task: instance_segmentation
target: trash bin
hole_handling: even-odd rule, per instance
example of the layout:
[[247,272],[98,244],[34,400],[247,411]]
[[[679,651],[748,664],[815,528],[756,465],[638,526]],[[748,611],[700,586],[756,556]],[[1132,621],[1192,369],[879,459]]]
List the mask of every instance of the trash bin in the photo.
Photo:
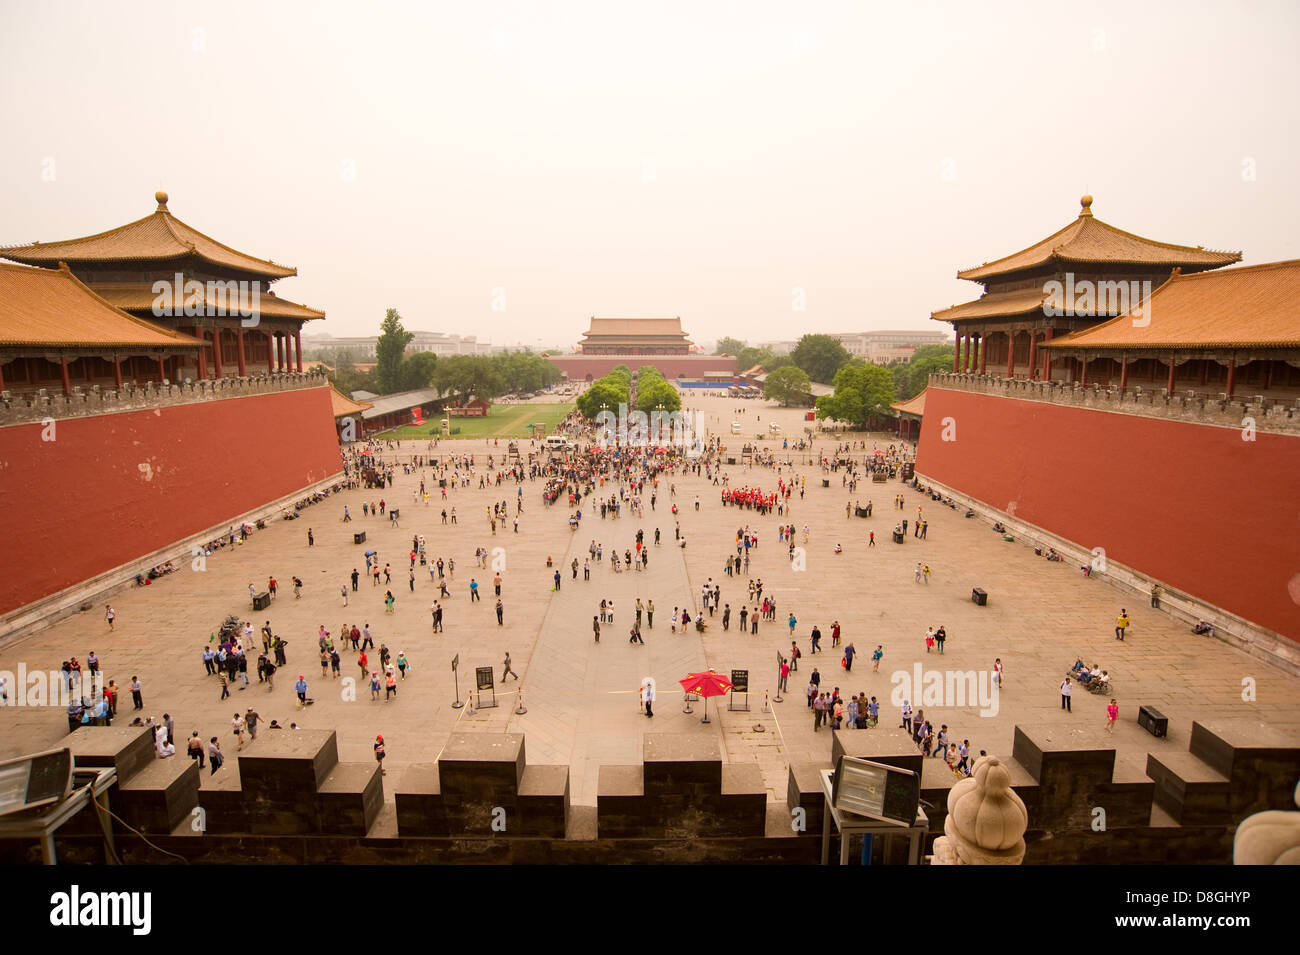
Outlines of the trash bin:
[[905,536],[902,532],[898,531],[893,531],[893,541],[898,544],[903,544],[905,541]]
[[362,544],[366,542],[366,531],[354,532],[354,544]]
[[980,606],[985,606],[987,603],[987,598],[988,596],[985,590],[977,587],[972,589],[972,601]]
[[830,483],[829,479],[822,479],[822,485],[825,489],[830,487]]
[[1151,706],[1147,705],[1139,708],[1138,725],[1156,737],[1167,737],[1168,718]]
[[264,592],[253,597],[253,610],[258,611],[263,610],[269,607],[271,600],[269,592]]

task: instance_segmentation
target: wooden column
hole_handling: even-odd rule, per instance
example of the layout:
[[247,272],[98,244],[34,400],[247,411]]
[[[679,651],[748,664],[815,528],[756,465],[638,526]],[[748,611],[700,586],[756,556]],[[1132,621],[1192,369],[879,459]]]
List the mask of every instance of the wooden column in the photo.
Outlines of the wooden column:
[[64,395],[69,395],[71,392],[68,370],[68,365],[66,355],[61,355],[60,360],[63,389]]
[[276,372],[283,371],[285,362],[284,359],[284,343],[282,334],[276,331],[275,335],[276,345]]
[[[1043,372],[1043,380],[1051,381],[1052,357],[1050,349],[1044,349]],[[1044,333],[1044,342],[1052,341],[1053,336],[1053,328],[1048,327]]]
[[1121,393],[1125,392],[1127,384],[1127,368],[1128,364],[1126,359],[1126,355],[1121,355],[1120,361],[1121,365],[1121,371],[1119,388]]
[[1014,377],[1014,349],[1015,333],[1013,330],[1008,332],[1008,347],[1007,370],[1006,377],[1009,379]]
[[1167,396],[1173,396],[1175,385],[1175,377],[1176,363],[1172,355],[1169,362],[1169,370],[1167,382]]
[[959,336],[960,367],[956,367],[956,361],[954,371],[959,371],[964,373],[968,370],[967,357],[967,352],[969,345],[969,333],[964,333]]
[[238,370],[240,378],[247,376],[245,350],[243,325],[236,329],[238,345]]
[[1036,361],[1037,357],[1037,331],[1031,328],[1027,367],[1027,377],[1032,380],[1034,378],[1037,367]]
[[303,370],[302,356],[301,335],[301,326],[294,332],[296,364],[296,371],[301,374]]
[[982,332],[978,337],[977,341],[979,364],[979,375],[986,375],[987,342],[988,336],[986,332]]
[[115,385],[116,389],[121,390],[122,384],[121,359],[116,353],[113,358]]
[[157,359],[157,362],[159,374],[159,383],[161,384],[167,377],[164,358],[161,354]]
[[0,361],[0,391],[4,391],[3,366],[3,361]]
[[222,331],[220,326],[215,326],[213,332],[213,344],[215,373],[215,377],[219,379],[224,377],[222,365],[221,342]]
[[1088,360],[1086,354],[1081,360],[1081,377],[1080,384],[1086,387],[1087,383],[1087,370]]
[[198,352],[198,376],[200,380],[206,380],[207,376],[206,357],[207,343],[206,334],[196,327],[195,330],[195,337],[200,339],[203,343]]
[[[1229,399],[1233,398],[1233,393],[1235,384],[1236,362],[1235,356],[1229,363],[1228,368],[1226,390],[1226,394]],[[66,379],[66,371],[65,373],[65,381]]]

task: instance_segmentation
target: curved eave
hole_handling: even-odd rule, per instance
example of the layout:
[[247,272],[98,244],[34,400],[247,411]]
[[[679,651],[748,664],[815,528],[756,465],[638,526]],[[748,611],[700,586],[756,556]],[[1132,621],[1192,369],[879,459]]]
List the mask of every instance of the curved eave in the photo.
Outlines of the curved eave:
[[[174,217],[162,206],[153,213],[129,223],[92,235],[73,239],[0,248],[0,256],[25,264],[53,268],[60,261],[104,267],[117,263],[148,263],[158,265],[194,257],[215,266],[249,273],[273,280],[297,275],[297,269],[248,255],[226,245]],[[143,229],[158,216],[163,229],[176,247],[172,252],[135,255],[117,253],[78,255],[77,250],[97,241],[118,239],[134,230]],[[211,256],[199,251],[187,232],[229,254],[229,259]]]

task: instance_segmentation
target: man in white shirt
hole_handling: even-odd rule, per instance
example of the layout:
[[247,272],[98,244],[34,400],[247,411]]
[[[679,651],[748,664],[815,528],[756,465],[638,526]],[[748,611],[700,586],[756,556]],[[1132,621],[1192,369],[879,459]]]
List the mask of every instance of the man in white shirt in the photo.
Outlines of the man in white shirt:
[[1071,681],[1068,677],[1060,684],[1060,688],[1062,699],[1062,708],[1067,710],[1067,712],[1072,712],[1070,707],[1071,689]]

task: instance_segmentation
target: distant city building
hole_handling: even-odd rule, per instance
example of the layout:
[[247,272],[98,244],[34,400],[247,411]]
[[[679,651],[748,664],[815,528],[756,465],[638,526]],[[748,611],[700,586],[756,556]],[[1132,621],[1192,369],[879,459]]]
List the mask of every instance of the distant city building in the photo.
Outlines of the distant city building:
[[[476,336],[458,336],[440,332],[414,331],[414,336],[406,348],[406,355],[424,352],[432,353],[440,357],[458,355],[487,355],[495,351],[490,343],[478,341]],[[375,360],[378,336],[348,337],[334,337],[327,333],[303,338],[303,348],[310,350],[346,350],[351,352],[354,361]]]
[[917,347],[927,345],[947,345],[953,342],[945,332],[920,330],[883,330],[854,333],[840,333],[835,336],[852,356],[862,358],[874,364],[887,364],[910,361]]

